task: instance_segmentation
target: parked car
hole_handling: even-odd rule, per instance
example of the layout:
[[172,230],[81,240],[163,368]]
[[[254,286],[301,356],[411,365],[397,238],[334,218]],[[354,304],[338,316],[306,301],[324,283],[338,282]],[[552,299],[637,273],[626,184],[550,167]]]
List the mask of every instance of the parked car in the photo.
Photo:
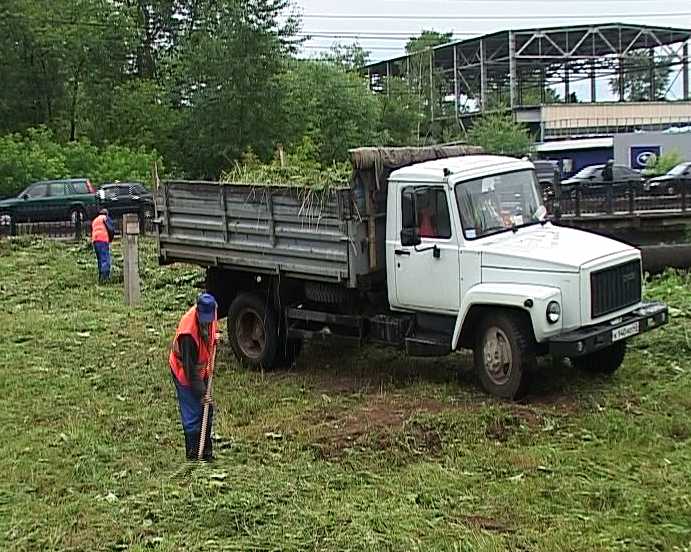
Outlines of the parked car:
[[578,186],[601,186],[611,184],[617,186],[626,186],[630,184],[634,184],[641,188],[644,181],[643,176],[637,171],[626,166],[614,164],[613,169],[613,178],[611,182],[605,181],[602,175],[605,165],[592,165],[584,168],[573,176],[560,182],[563,190],[574,189]]
[[686,162],[677,165],[664,175],[652,178],[644,184],[644,190],[652,194],[668,194],[672,195],[680,193],[680,187],[687,186],[687,191],[691,189],[691,162]]
[[543,199],[546,201],[554,197],[554,187],[555,175],[560,179],[560,173],[558,164],[556,161],[544,160],[531,161],[535,167],[536,175],[543,195]]
[[125,214],[131,213],[138,214],[142,221],[153,218],[154,208],[154,202],[152,193],[141,183],[137,182],[115,182],[101,186],[97,192],[97,198],[98,208],[107,208],[112,218],[119,219]]
[[28,222],[49,222],[73,220],[90,220],[96,215],[96,195],[95,190],[89,179],[85,178],[45,181],[33,183],[29,186],[16,197],[0,201],[0,223],[5,224]]

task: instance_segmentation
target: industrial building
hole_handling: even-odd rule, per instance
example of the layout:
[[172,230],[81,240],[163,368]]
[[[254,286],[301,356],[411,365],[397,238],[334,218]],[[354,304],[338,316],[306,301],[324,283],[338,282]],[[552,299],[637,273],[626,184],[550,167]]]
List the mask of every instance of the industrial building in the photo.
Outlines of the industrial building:
[[[461,126],[467,126],[477,114],[510,109],[517,120],[528,124],[540,141],[589,137],[599,137],[646,130],[659,130],[691,124],[691,99],[689,81],[689,43],[691,30],[686,29],[616,23],[503,31],[447,44],[420,52],[370,64],[364,68],[372,88],[386,94],[386,77],[402,77],[417,89],[431,121],[456,119]],[[670,86],[661,91],[658,75],[661,69],[670,71]],[[626,83],[631,74],[644,84],[631,89]]]

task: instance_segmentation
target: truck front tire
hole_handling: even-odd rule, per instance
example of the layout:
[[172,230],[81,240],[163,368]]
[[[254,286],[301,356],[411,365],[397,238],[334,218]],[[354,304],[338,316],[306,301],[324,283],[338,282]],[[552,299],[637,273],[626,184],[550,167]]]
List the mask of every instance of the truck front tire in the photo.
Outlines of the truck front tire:
[[529,372],[535,365],[535,355],[532,345],[533,341],[530,330],[520,315],[507,312],[488,315],[483,319],[476,337],[474,351],[474,363],[476,372],[482,386],[490,395],[505,399],[515,399],[524,395],[528,388]]
[[578,368],[592,373],[613,374],[622,364],[626,354],[626,341],[621,341],[599,351],[586,355],[572,359],[574,365]]
[[278,320],[274,310],[264,297],[251,293],[244,293],[237,296],[231,304],[228,314],[228,331],[230,345],[240,363],[249,367],[270,369],[274,367],[278,358],[279,339],[278,334]]

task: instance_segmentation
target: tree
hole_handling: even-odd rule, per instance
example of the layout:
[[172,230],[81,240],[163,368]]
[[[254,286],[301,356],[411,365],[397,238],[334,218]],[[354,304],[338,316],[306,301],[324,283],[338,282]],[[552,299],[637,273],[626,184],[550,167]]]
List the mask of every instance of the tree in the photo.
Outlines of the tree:
[[[625,70],[623,82],[624,99],[631,101],[639,101],[664,99],[670,81],[672,57],[664,56],[655,59],[646,52],[633,52],[624,57],[623,62]],[[612,93],[618,96],[620,89],[620,79],[618,75],[610,79],[609,83]],[[654,89],[651,97],[651,68],[654,75]]]
[[0,87],[0,121],[8,120],[12,127],[5,130],[22,130],[28,127],[44,124],[57,131],[59,135],[71,140],[77,139],[80,125],[88,116],[88,106],[96,97],[101,106],[107,105],[110,91],[126,77],[129,54],[128,44],[132,42],[131,28],[127,23],[127,14],[118,2],[97,2],[93,0],[36,0],[32,1],[6,0],[3,11],[0,15],[0,38],[4,60],[2,72],[9,87]]
[[511,115],[494,113],[482,116],[475,121],[467,136],[468,143],[482,147],[486,153],[516,156],[521,156],[526,154],[531,150],[533,142],[526,127],[514,121]]
[[454,114],[454,106],[444,102],[451,84],[442,70],[433,66],[431,58],[432,54],[430,48],[451,42],[453,33],[442,33],[431,30],[423,30],[419,36],[411,38],[407,43],[405,48],[410,57],[409,64],[406,68],[406,79],[418,99],[418,112],[422,115],[418,120],[416,136],[416,143],[422,143],[429,140],[434,141],[433,135],[439,131],[433,125],[433,120]]
[[347,45],[337,44],[331,48],[329,52],[323,55],[321,59],[330,62],[343,66],[346,70],[358,72],[369,62],[370,52],[364,49],[358,44]]
[[288,5],[288,0],[218,0],[214,2],[198,2],[186,17],[185,24],[189,30],[182,39],[175,56],[168,64],[171,81],[174,85],[173,95],[178,97],[181,114],[176,134],[179,138],[178,149],[188,172],[200,177],[216,177],[250,146],[261,158],[270,158],[281,131],[278,125],[284,96],[278,77],[289,54],[295,51],[291,40],[297,29],[297,22],[289,17],[281,23],[279,17]]
[[380,118],[378,132],[380,142],[387,145],[398,146],[417,144],[419,124],[424,119],[419,110],[419,99],[417,95],[405,80],[399,77],[390,77],[384,82],[386,93],[377,94],[380,105]]
[[306,138],[314,146],[316,159],[326,164],[347,159],[348,149],[365,144],[377,144],[380,140],[378,133],[380,114],[379,98],[368,88],[365,79],[335,63],[320,61],[295,61],[290,63],[281,75],[279,83],[285,94],[283,109],[283,144],[292,148],[303,144]]
[[432,30],[423,30],[419,36],[410,38],[406,44],[405,48],[406,54],[413,54],[421,52],[425,50],[451,42],[453,37],[453,32],[442,33]]

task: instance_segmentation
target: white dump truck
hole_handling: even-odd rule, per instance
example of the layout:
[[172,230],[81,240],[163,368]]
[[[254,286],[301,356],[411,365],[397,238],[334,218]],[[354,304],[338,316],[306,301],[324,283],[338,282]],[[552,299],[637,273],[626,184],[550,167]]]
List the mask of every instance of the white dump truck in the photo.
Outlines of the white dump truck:
[[612,373],[623,363],[628,339],[668,322],[666,305],[642,301],[642,271],[640,251],[626,244],[594,234],[552,224],[547,218],[532,163],[512,158],[477,154],[463,147],[419,149],[359,149],[351,152],[354,166],[351,183],[317,191],[296,186],[265,185],[261,183],[167,182],[158,187],[156,202],[160,263],[191,262],[207,267],[207,289],[218,299],[221,316],[227,316],[230,345],[242,363],[268,368],[295,361],[304,340],[338,338],[392,345],[414,356],[442,356],[465,348],[473,350],[475,370],[484,389],[496,397],[515,398],[526,391],[528,375],[540,355],[568,356],[576,368]]

